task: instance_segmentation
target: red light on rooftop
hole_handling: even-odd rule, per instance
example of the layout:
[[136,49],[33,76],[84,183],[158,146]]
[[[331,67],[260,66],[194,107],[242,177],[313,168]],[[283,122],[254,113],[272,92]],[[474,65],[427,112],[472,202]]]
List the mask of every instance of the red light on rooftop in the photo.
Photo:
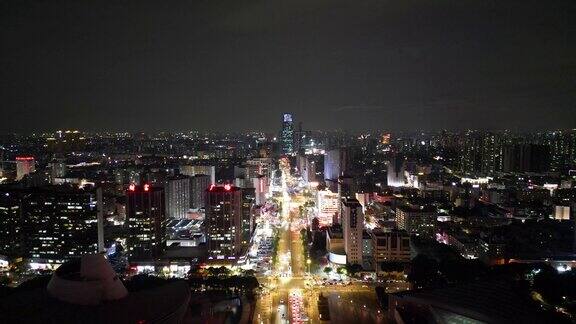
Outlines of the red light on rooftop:
[[149,191],[150,188],[149,184],[145,184],[144,187],[144,191]]
[[230,184],[226,184],[224,187],[224,188],[226,191],[230,191],[231,189],[231,185]]
[[30,156],[18,156],[17,158],[16,156],[16,161],[33,161],[34,159],[34,157]]
[[134,184],[130,184],[129,187],[129,191],[135,191],[135,185]]

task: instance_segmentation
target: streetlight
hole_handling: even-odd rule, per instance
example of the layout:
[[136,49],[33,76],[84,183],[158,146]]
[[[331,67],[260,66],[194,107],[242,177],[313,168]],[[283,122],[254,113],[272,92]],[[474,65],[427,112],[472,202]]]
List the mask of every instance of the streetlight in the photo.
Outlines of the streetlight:
[[308,266],[308,272],[310,275],[310,270],[311,260],[308,258],[306,261],[306,262]]

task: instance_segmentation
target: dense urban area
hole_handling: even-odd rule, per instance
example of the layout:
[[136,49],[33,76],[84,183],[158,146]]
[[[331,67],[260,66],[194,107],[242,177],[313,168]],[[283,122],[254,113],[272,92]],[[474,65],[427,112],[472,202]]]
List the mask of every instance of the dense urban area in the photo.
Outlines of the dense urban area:
[[81,322],[154,323],[158,322],[215,323],[565,323],[576,322],[576,130],[555,130],[536,132],[487,131],[381,132],[312,131],[289,112],[278,117],[278,132],[214,133],[195,132],[117,133],[65,130],[32,134],[7,134],[0,137],[0,322],[42,323]]

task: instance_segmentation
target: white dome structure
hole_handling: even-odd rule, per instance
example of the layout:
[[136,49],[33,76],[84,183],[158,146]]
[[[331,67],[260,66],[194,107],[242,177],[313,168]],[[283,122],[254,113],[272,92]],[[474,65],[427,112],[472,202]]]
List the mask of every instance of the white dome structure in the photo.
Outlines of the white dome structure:
[[84,255],[78,262],[70,262],[63,265],[54,273],[47,287],[48,293],[53,297],[59,300],[73,304],[82,305],[97,305],[104,301],[108,301],[120,299],[127,296],[128,292],[104,256],[100,254]]

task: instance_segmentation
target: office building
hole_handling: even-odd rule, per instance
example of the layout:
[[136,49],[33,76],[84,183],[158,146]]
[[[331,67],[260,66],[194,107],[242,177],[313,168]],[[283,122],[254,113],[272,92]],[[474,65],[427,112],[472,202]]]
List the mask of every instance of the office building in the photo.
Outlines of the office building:
[[348,198],[344,198],[342,201],[343,208],[342,221],[342,225],[344,241],[344,248],[348,264],[357,264],[362,265],[363,261],[363,241],[364,217],[360,203],[356,199]]
[[292,114],[286,113],[283,115],[282,128],[280,136],[281,153],[288,155],[294,153],[294,130],[293,119]]
[[0,192],[0,255],[4,255],[12,257],[22,256],[22,226],[21,201],[16,194],[8,192]]
[[393,229],[392,230],[377,228],[370,233],[372,241],[372,261],[377,272],[381,269],[381,264],[387,262],[409,262],[411,258],[410,240],[410,236],[406,231]]
[[431,207],[414,208],[407,206],[401,206],[396,208],[396,223],[398,228],[406,231],[410,234],[422,235],[427,236],[432,236],[435,228],[436,217],[437,215],[435,208]]
[[218,258],[234,258],[240,253],[243,247],[242,240],[242,189],[228,184],[224,185],[213,185],[207,190],[206,199],[206,209],[205,224],[208,252],[210,256]]
[[67,260],[83,255],[97,252],[97,202],[95,193],[64,186],[50,186],[46,187],[30,189],[21,193],[21,199],[23,240],[22,244],[25,250],[25,256],[30,257],[30,266],[34,269],[53,269]]
[[131,184],[126,192],[127,203],[126,208],[126,224],[128,231],[128,256],[132,259],[146,259],[161,256],[165,248],[166,242],[165,231],[166,233],[165,200],[165,193],[163,188],[147,184],[141,185],[135,185]]
[[190,207],[191,199],[190,191],[191,189],[190,178],[182,175],[166,178],[165,185],[166,216],[170,218],[181,219],[185,218]]
[[16,180],[19,181],[25,176],[31,173],[35,172],[35,158],[30,156],[18,156],[20,157],[16,157]]

